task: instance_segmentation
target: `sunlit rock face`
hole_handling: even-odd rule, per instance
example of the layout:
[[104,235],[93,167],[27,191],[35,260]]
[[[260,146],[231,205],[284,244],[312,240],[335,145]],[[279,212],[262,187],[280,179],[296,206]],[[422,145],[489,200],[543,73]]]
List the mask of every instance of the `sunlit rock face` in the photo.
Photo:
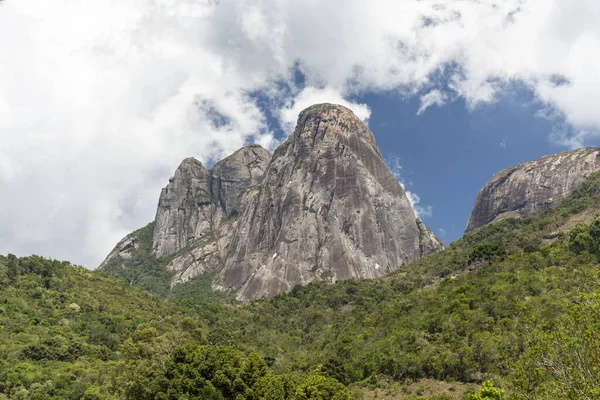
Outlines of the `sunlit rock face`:
[[[339,105],[318,104],[301,112],[295,131],[272,155],[260,146],[252,145],[244,148],[216,164],[209,171],[198,161],[191,158],[184,160],[161,194],[155,221],[152,247],[154,256],[165,261],[166,268],[174,273],[170,286],[188,281],[200,275],[209,273],[213,278],[213,288],[237,291],[240,301],[272,296],[310,282],[379,277],[428,253],[441,249],[443,245],[415,214],[404,191],[384,162],[372,133],[352,111]],[[115,249],[109,257],[117,257],[120,249]]]
[[153,249],[157,257],[172,254],[192,243],[197,237],[211,229],[213,204],[212,204],[210,172],[198,161],[192,158],[186,158],[179,166],[170,182],[161,192],[155,222],[155,227],[153,241]]
[[260,186],[248,191],[244,200],[244,209],[235,232],[222,270],[216,283],[220,286],[239,290],[239,298],[243,300],[273,295],[313,281],[377,277],[390,272],[402,264],[416,260],[426,253],[440,249],[443,245],[416,217],[404,192],[384,162],[372,132],[348,109],[339,105],[321,104],[310,107],[301,113],[294,134],[276,150]]
[[540,212],[551,207],[567,195],[571,190],[584,181],[588,175],[600,169],[600,148],[583,148],[572,151],[549,155],[533,161],[523,163],[503,170],[495,174],[490,181],[486,183],[478,193],[466,228],[467,232],[491,222],[511,217],[518,217]]

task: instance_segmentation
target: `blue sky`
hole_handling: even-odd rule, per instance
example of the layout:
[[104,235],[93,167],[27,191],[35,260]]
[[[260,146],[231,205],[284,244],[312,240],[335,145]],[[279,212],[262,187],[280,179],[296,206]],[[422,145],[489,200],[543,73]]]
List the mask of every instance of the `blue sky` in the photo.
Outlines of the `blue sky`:
[[[459,98],[440,106],[432,106],[419,113],[422,102],[420,95],[405,96],[393,91],[382,92],[350,97],[350,101],[368,106],[370,113],[368,124],[375,136],[386,163],[404,185],[406,190],[420,198],[416,208],[427,225],[447,244],[462,236],[477,192],[496,172],[513,165],[562,151],[569,151],[569,147],[552,139],[554,132],[565,129],[565,120],[558,118],[549,118],[542,116],[543,107],[527,88],[517,85],[505,92],[493,103],[469,107],[463,99]],[[281,141],[286,137],[278,120],[271,115],[263,94],[254,94],[268,116],[269,124]],[[296,83],[302,87],[304,83],[301,75],[295,74]],[[592,138],[586,145],[595,145],[598,141]]]
[[325,102],[344,104],[369,123],[385,157],[412,194],[420,197],[419,207],[433,210],[423,221],[447,242],[461,236],[476,192],[496,171],[511,165],[557,151],[598,143],[600,136],[600,2],[593,0],[446,0],[440,3],[418,0],[311,0],[123,0],[112,2],[2,0],[0,10],[0,253],[35,254],[66,259],[93,269],[123,236],[153,220],[159,193],[184,157],[193,156],[208,165],[253,141],[271,149],[292,129],[299,112],[310,104]]
[[555,122],[535,116],[539,106],[532,103],[527,93],[520,93],[516,96],[507,97],[491,105],[483,105],[472,110],[467,109],[464,101],[459,100],[441,107],[430,107],[422,114],[416,115],[420,105],[418,99],[403,100],[391,95],[376,95],[366,96],[360,99],[370,105],[372,112],[369,124],[386,159],[398,158],[402,169],[402,177],[408,184],[407,189],[420,196],[420,206],[432,206],[432,213],[423,217],[426,224],[447,243],[462,236],[475,197],[482,185],[490,179],[493,174],[509,166],[567,149],[549,141],[549,134],[554,128]]

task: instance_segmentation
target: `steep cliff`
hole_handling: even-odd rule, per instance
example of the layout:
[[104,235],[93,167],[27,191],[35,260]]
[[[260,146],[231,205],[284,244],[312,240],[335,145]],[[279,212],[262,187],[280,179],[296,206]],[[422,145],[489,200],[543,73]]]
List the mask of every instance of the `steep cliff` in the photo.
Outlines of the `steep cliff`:
[[[337,105],[321,104],[310,107],[300,114],[295,132],[272,155],[260,146],[252,145],[244,148],[207,169],[196,159],[185,159],[161,194],[155,221],[151,255],[170,273],[170,287],[186,282],[200,275],[214,276],[213,288],[237,291],[240,300],[270,296],[313,281],[379,277],[428,253],[441,249],[443,245],[415,214],[402,188],[385,164],[372,133],[349,109]],[[116,256],[121,262],[111,261],[111,265],[126,266],[129,246],[135,246],[135,235],[130,235],[113,250],[103,265]]]
[[228,254],[215,286],[239,290],[239,298],[244,300],[259,297],[270,296],[289,290],[294,286],[318,280],[329,280],[378,277],[443,246],[417,219],[403,190],[384,162],[373,135],[363,123],[346,107],[320,103],[301,112],[294,134],[276,150],[261,185],[248,192],[245,197],[246,206],[238,222],[238,229],[234,232]]
[[[166,187],[162,190],[153,227],[152,244],[150,256],[161,260],[168,270],[173,272],[172,285],[185,282],[220,265],[222,253],[228,242],[228,235],[236,221],[232,218],[237,212],[237,204],[247,188],[261,181],[263,172],[270,161],[271,155],[267,150],[257,145],[251,145],[241,149],[214,165],[210,171],[197,160],[188,157],[180,165]],[[126,265],[125,260],[129,260],[133,249],[137,247],[139,230],[121,240],[100,266],[103,270],[111,261],[111,265]]]
[[232,155],[215,164],[211,171],[211,184],[214,201],[220,206],[227,216],[237,215],[241,211],[239,207],[240,196],[245,192],[248,187],[260,184],[271,157],[270,153],[259,145],[251,145],[236,152]]
[[171,286],[188,281],[202,274],[209,272],[217,272],[223,263],[231,237],[232,232],[236,230],[237,222],[236,217],[240,212],[242,196],[249,188],[260,183],[271,159],[271,154],[265,149],[257,145],[250,145],[239,150],[230,156],[216,163],[210,171],[210,199],[211,203],[210,222],[210,229],[206,231],[200,231],[192,245],[187,249],[174,257],[169,263],[166,268],[174,273]]
[[533,161],[527,162],[508,168],[497,173],[480,190],[475,200],[471,214],[466,227],[467,232],[486,224],[503,218],[524,216],[542,211],[550,207],[563,198],[575,187],[584,181],[587,176],[600,169],[600,148],[584,148],[572,151],[549,155]]
[[191,243],[202,234],[212,229],[213,205],[211,193],[211,178],[210,173],[197,159],[187,158],[180,165],[166,187],[162,190],[158,205],[153,241],[153,249],[157,257],[173,254]]

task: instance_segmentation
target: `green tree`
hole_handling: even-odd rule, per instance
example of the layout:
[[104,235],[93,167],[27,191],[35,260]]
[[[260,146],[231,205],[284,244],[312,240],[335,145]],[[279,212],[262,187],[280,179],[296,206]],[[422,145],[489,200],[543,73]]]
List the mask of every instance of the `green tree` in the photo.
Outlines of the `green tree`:
[[350,400],[350,395],[347,388],[338,381],[334,379],[318,375],[309,376],[297,386],[292,399],[295,400]]
[[484,381],[479,392],[475,393],[471,393],[467,394],[465,400],[503,400],[505,399],[503,390],[496,389],[490,381]]

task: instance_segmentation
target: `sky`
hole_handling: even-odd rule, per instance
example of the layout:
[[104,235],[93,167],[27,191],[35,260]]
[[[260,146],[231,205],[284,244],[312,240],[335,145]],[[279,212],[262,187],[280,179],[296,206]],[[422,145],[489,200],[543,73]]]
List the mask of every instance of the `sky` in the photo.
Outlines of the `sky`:
[[209,166],[247,143],[258,143],[272,150],[292,131],[299,111],[313,103],[327,102],[347,105],[370,126],[390,168],[401,181],[423,221],[447,243],[462,236],[476,192],[497,170],[550,153],[600,144],[600,3],[596,0],[180,0],[107,0],[99,3],[76,0],[2,0],[0,8],[0,254],[38,254],[95,268],[121,237],[153,220],[159,194],[182,159],[191,155]]

